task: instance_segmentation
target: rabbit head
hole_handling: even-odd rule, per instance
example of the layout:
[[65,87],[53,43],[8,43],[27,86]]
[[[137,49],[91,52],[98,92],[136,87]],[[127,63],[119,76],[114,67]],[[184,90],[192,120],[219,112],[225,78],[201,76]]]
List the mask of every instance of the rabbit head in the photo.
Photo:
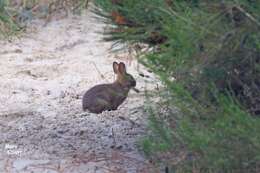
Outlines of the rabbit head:
[[113,62],[113,68],[114,72],[117,76],[117,78],[115,82],[116,83],[117,83],[126,88],[130,89],[135,87],[136,85],[136,81],[133,76],[127,73],[126,71],[126,67],[124,63],[122,62],[121,62],[118,64],[117,62]]

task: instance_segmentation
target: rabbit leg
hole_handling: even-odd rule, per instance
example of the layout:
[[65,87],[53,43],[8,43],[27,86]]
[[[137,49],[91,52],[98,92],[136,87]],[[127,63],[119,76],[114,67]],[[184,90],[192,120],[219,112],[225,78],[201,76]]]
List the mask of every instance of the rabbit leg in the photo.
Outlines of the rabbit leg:
[[117,110],[118,106],[114,106],[110,109],[113,110]]
[[98,98],[92,106],[92,108],[93,112],[98,113],[100,113],[104,111],[105,110],[109,110],[110,108],[110,104],[107,100],[99,98],[99,100]]
[[117,110],[117,107],[119,106],[110,105],[110,108],[107,110],[112,111]]

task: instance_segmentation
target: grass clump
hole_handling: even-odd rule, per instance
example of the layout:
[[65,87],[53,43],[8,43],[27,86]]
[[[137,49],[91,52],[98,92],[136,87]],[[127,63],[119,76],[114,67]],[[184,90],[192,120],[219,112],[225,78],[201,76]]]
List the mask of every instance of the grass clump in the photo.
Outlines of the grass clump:
[[0,37],[1,35],[3,36],[7,36],[19,30],[19,26],[16,24],[12,18],[13,17],[9,14],[8,7],[8,1],[6,0],[0,0]]
[[148,52],[140,61],[154,72],[160,76],[162,81],[165,85],[165,90],[160,92],[161,101],[155,106],[148,102],[146,108],[150,115],[150,121],[151,133],[143,141],[143,148],[149,157],[157,159],[170,167],[170,171],[177,172],[260,172],[260,124],[259,120],[260,110],[260,73],[259,69],[260,63],[260,35],[259,31],[260,25],[260,2],[247,0],[213,1],[187,0],[182,1],[160,0],[139,1],[135,0],[95,0],[97,7],[96,12],[112,27],[107,33],[106,40],[118,43],[125,42],[132,44],[145,43],[154,48],[152,52]]
[[0,37],[7,37],[11,35],[15,34],[19,31],[23,30],[30,21],[34,19],[41,18],[46,20],[46,23],[50,21],[52,16],[59,14],[63,13],[65,18],[69,13],[80,13],[83,9],[87,8],[89,0],[52,0],[48,1],[42,0],[20,0],[16,1],[8,0],[0,0]]

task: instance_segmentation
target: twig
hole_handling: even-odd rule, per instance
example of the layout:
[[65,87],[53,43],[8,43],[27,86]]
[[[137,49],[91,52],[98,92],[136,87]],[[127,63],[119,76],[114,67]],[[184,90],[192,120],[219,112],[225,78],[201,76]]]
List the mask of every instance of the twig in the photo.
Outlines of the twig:
[[165,14],[173,15],[180,19],[188,24],[189,24],[204,31],[213,35],[217,37],[219,37],[219,34],[212,32],[211,31],[206,29],[206,28],[196,25],[197,24],[189,20],[181,15],[180,15],[175,11],[173,9],[169,9],[168,11],[162,8],[159,8],[159,10],[162,10],[160,11],[167,13]]
[[137,93],[139,93],[141,91],[136,88],[133,88],[131,89]]
[[115,148],[116,146],[115,134],[113,129],[112,127],[112,132],[113,144]]
[[253,22],[257,24],[259,27],[260,25],[260,23],[256,20],[258,19],[255,19],[252,15],[247,12],[242,8],[239,6],[235,6],[235,8],[236,8],[241,12],[248,18]]
[[106,80],[108,83],[108,81],[105,77],[100,71],[97,67],[95,63],[93,62],[91,62],[94,66],[97,72],[99,73],[101,78]]

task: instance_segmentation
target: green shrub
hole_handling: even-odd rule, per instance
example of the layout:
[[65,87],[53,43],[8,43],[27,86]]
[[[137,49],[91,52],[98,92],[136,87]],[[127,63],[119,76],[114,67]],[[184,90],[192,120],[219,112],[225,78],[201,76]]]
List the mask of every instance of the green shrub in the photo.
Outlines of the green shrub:
[[[151,132],[143,141],[143,149],[149,157],[158,159],[168,165],[177,172],[259,172],[260,166],[260,124],[259,120],[260,110],[260,48],[259,44],[260,36],[259,30],[260,26],[260,2],[248,0],[213,1],[191,0],[176,1],[166,0],[96,0],[96,13],[103,17],[103,21],[112,24],[110,31],[106,33],[108,41],[134,43],[145,43],[154,48],[153,52],[147,53],[145,57],[139,57],[140,61],[158,75],[165,84],[165,91],[160,92],[161,100],[156,107],[149,100],[145,107],[150,116],[150,126]],[[181,159],[177,162],[171,161],[181,150],[184,157],[176,156]]]

